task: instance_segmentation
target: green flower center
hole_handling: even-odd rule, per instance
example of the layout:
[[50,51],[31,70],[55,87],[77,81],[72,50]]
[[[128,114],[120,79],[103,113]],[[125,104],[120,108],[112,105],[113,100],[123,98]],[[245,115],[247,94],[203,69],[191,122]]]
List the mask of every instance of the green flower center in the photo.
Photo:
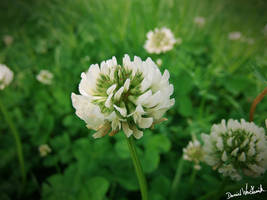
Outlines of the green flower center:
[[[242,130],[235,130],[237,131],[232,131],[232,136],[231,136],[227,133],[222,134],[221,136],[223,140],[223,151],[225,151],[227,155],[227,160],[223,163],[226,164],[232,164],[236,169],[240,169],[247,168],[248,163],[249,164],[253,164],[257,163],[255,155],[251,156],[247,155],[250,148],[250,142],[253,135],[252,133]],[[245,155],[245,162],[239,160],[239,158],[244,151]],[[236,155],[231,155],[232,152],[237,149],[238,148]],[[229,138],[232,137],[231,145],[227,144],[229,143]],[[217,151],[220,157],[221,156],[223,152],[221,151]],[[254,150],[257,151],[257,149]]]
[[[96,82],[96,88],[93,95],[97,98],[91,102],[99,106],[102,113],[106,113],[108,114],[114,111],[119,115],[121,114],[112,106],[110,108],[106,107],[105,104],[109,96],[107,93],[107,91],[112,85],[116,84],[116,87],[112,93],[113,93],[113,97],[111,99],[111,104],[113,105],[114,104],[119,107],[125,107],[127,110],[128,115],[129,113],[134,111],[136,107],[134,102],[138,96],[140,96],[142,93],[140,89],[141,87],[141,82],[144,80],[143,75],[141,72],[137,71],[133,77],[132,72],[132,70],[129,70],[119,65],[117,65],[115,70],[114,73],[114,77],[112,80],[109,72],[109,75],[101,74],[100,75]],[[127,79],[130,79],[130,85],[128,90],[122,93],[120,98],[115,100],[114,96],[119,89],[124,86],[125,83]]]

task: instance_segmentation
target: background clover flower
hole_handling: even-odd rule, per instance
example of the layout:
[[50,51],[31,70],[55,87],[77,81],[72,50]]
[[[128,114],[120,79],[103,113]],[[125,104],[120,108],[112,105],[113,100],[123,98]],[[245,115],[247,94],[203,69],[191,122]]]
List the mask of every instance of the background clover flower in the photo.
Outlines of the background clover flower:
[[204,154],[203,149],[199,141],[195,139],[192,140],[194,141],[190,141],[186,148],[183,149],[183,157],[184,159],[189,161],[194,162],[194,168],[198,170],[202,168],[201,167],[199,164],[203,159]]
[[172,49],[176,43],[181,43],[181,39],[176,40],[173,34],[170,29],[169,29],[165,27],[161,28],[157,28],[153,31],[149,31],[147,34],[147,39],[145,43],[144,47],[148,53],[154,53],[159,54],[163,52],[163,53]]
[[136,138],[140,138],[144,135],[142,129],[149,128],[156,123],[160,122],[164,114],[170,107],[174,105],[174,99],[169,99],[173,92],[173,85],[169,84],[169,73],[166,69],[163,76],[154,62],[148,57],[145,62],[135,56],[132,62],[128,55],[124,55],[122,66],[118,64],[115,57],[109,60],[102,62],[100,66],[97,64],[92,64],[87,72],[81,74],[82,79],[79,85],[79,91],[81,95],[71,94],[72,103],[76,111],[77,116],[86,122],[88,128],[98,131],[92,137],[97,138],[102,137],[108,133],[112,136],[122,129],[128,138],[132,135]]
[[40,156],[43,157],[47,156],[48,154],[52,152],[51,148],[46,144],[41,144],[43,145],[40,145],[38,149],[39,149]]
[[52,84],[53,75],[50,71],[46,70],[41,70],[37,76],[36,77],[37,80],[42,83],[46,85],[48,85]]
[[206,21],[204,17],[198,16],[194,18],[194,22],[197,26],[202,27],[205,25]]
[[13,79],[13,73],[6,65],[0,64],[0,90],[2,90],[7,86],[10,84]]
[[235,31],[237,32],[230,32],[228,35],[229,40],[237,40],[241,39],[242,35],[242,34],[243,33],[239,32]]
[[6,46],[9,46],[13,43],[14,39],[12,36],[8,35],[4,35],[3,37],[3,41]]
[[216,169],[225,176],[229,176],[235,180],[240,180],[243,174],[250,176],[255,177],[259,176],[264,173],[267,167],[267,140],[264,129],[259,127],[252,122],[247,122],[242,118],[240,123],[238,120],[229,119],[227,123],[223,119],[220,124],[216,124],[212,126],[210,135],[202,134],[202,137],[205,143],[203,147],[205,154],[204,158],[207,164],[211,166]]

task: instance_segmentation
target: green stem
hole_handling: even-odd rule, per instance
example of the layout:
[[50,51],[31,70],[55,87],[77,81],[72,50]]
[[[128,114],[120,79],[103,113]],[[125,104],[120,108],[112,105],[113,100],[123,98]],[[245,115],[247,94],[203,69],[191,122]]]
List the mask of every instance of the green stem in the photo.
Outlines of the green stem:
[[177,192],[181,177],[183,168],[184,161],[183,158],[179,158],[181,159],[178,162],[178,163],[175,176],[172,183],[170,197],[172,198],[170,199],[175,199],[176,193]]
[[146,179],[145,178],[140,161],[138,158],[135,146],[133,137],[129,137],[131,138],[126,138],[127,140],[128,145],[131,156],[134,166],[138,180],[141,192],[142,200],[148,200],[147,187]]
[[190,181],[189,182],[191,188],[194,182],[195,182],[195,178],[197,173],[197,169],[193,168],[193,171],[190,177]]
[[6,122],[8,125],[14,138],[16,146],[18,159],[20,167],[22,179],[22,185],[23,187],[26,181],[26,176],[25,172],[24,161],[22,147],[21,141],[18,132],[5,107],[0,100],[0,109]]

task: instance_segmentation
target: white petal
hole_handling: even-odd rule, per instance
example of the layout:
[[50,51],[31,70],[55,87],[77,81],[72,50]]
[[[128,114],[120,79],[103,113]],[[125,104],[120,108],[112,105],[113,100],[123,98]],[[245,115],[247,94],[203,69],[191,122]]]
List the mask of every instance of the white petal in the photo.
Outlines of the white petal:
[[111,106],[111,99],[113,95],[113,93],[111,93],[108,97],[105,103],[105,107],[110,108]]
[[147,92],[138,97],[137,102],[137,104],[143,104],[145,100],[151,96],[152,95],[152,91],[150,90],[147,91]]
[[225,161],[223,162],[227,161],[228,158],[226,152],[224,151],[222,155],[222,159],[221,157],[222,161]]
[[106,92],[107,94],[108,95],[109,95],[114,92],[114,91],[116,88],[117,84],[114,84],[108,88]]
[[143,135],[143,131],[138,130],[134,125],[133,130],[133,134],[136,139],[140,139]]
[[126,136],[129,137],[133,134],[133,132],[129,127],[128,123],[127,122],[123,122],[122,124],[122,128]]
[[117,106],[115,104],[113,105],[116,110],[120,112],[120,114],[124,117],[126,117],[127,113],[127,112],[126,108],[122,108]]
[[151,127],[151,126],[153,122],[153,118],[140,118],[139,122],[138,120],[138,126],[141,128],[145,128],[143,129],[147,128]]
[[124,86],[124,90],[126,93],[129,89],[130,83],[130,79],[128,78],[125,82],[123,88]]
[[115,100],[119,100],[124,90],[124,87],[122,87],[115,93],[114,98]]
[[239,161],[244,162],[245,162],[246,158],[245,154],[246,153],[242,152],[238,159]]

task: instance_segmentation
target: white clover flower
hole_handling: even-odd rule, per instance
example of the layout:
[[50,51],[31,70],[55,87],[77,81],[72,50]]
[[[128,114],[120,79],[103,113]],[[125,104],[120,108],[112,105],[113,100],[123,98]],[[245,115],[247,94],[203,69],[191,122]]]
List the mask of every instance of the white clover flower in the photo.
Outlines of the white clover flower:
[[161,59],[157,59],[156,62],[156,63],[158,66],[159,68],[162,64],[162,60]]
[[52,152],[51,148],[46,144],[41,144],[43,145],[40,145],[38,149],[39,149],[40,156],[43,157],[47,156],[48,154]]
[[204,17],[198,16],[194,18],[194,23],[200,27],[203,27],[205,25],[206,21]]
[[144,47],[148,53],[154,53],[158,54],[166,52],[172,49],[176,43],[181,43],[181,39],[176,40],[173,34],[170,29],[169,29],[165,27],[161,28],[155,28],[155,30],[153,31],[149,31],[147,34],[147,39],[145,43]]
[[13,42],[14,40],[12,36],[8,35],[4,35],[3,37],[3,41],[6,46],[10,46]]
[[202,169],[201,168],[201,166],[199,164],[203,159],[204,154],[203,149],[199,141],[195,139],[192,140],[194,141],[190,141],[186,148],[183,148],[183,158],[186,160],[194,162],[194,168],[198,170]]
[[86,122],[88,128],[98,131],[92,137],[99,138],[110,132],[111,136],[115,134],[122,129],[127,137],[134,135],[135,138],[140,138],[144,135],[142,129],[150,128],[154,124],[162,121],[162,116],[170,107],[174,105],[174,99],[169,99],[173,92],[173,85],[169,84],[169,73],[166,69],[163,76],[155,63],[148,57],[145,62],[135,56],[132,62],[128,55],[124,55],[122,66],[118,64],[115,57],[109,60],[102,62],[100,66],[97,64],[92,64],[87,72],[80,75],[82,79],[79,85],[79,91],[81,95],[71,94],[73,107],[76,109],[76,115]]
[[229,176],[235,180],[240,180],[243,174],[249,176],[255,177],[259,176],[264,173],[267,167],[267,138],[264,129],[259,127],[252,122],[247,122],[242,118],[240,123],[238,120],[229,119],[227,123],[224,119],[220,124],[216,124],[212,126],[210,135],[202,134],[202,138],[204,142],[204,159],[206,163],[216,169],[225,176]]
[[13,73],[6,65],[0,64],[0,90],[2,90],[7,86],[10,84],[13,79]]
[[37,80],[42,83],[48,85],[52,84],[53,76],[53,75],[50,71],[46,70],[41,70],[37,76],[36,77]]
[[228,35],[229,40],[237,40],[241,39],[242,35],[242,33],[240,32],[230,32]]

